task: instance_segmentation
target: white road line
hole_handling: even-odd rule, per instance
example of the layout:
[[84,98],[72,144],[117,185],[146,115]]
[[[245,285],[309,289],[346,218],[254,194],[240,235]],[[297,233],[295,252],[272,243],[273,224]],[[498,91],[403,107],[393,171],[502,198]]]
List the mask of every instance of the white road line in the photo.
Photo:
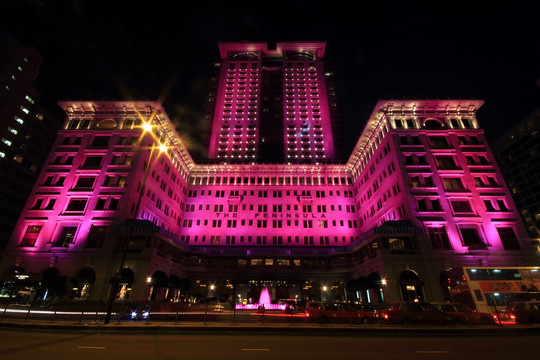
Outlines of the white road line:
[[105,347],[91,346],[78,346],[79,349],[98,349],[102,350],[106,348]]
[[258,348],[260,349],[254,348],[243,348],[239,350],[244,351],[268,351],[271,349],[265,348]]
[[442,350],[436,351],[438,350],[430,351],[425,350],[427,351],[418,350],[417,353],[430,354],[448,354],[452,352],[450,351]]

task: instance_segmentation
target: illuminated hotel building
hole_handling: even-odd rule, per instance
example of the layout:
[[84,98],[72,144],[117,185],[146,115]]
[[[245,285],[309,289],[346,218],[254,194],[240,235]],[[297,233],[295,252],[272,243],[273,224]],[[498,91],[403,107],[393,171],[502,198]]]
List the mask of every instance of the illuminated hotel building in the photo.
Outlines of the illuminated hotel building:
[[121,102],[73,101],[60,103],[68,116],[10,241],[1,264],[4,294],[34,287],[41,298],[46,285],[51,294],[58,290],[47,284],[70,284],[72,298],[105,299],[113,288],[118,298],[133,300],[175,300],[182,296],[211,297],[236,301],[257,300],[262,287],[269,287],[273,299],[352,300],[386,302],[401,299],[443,300],[447,287],[441,280],[448,269],[466,266],[533,266],[538,259],[475,116],[482,100],[391,100],[377,103],[349,159],[336,162],[333,135],[334,121],[323,62],[324,43],[278,43],[275,50],[268,50],[263,43],[220,43],[222,62],[217,88],[208,163],[195,163],[158,102]]

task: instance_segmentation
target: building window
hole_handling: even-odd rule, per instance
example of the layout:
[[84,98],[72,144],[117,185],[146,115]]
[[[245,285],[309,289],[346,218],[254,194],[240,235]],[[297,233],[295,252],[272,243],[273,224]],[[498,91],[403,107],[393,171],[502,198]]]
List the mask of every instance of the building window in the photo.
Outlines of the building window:
[[92,225],[87,239],[86,246],[88,248],[101,248],[103,245],[106,233],[107,233],[108,227],[109,226],[100,226]]
[[94,210],[118,210],[118,205],[120,202],[120,198],[110,196],[112,197],[102,197],[98,198]]
[[96,136],[93,140],[90,146],[92,148],[108,148],[110,137],[106,136]]
[[29,226],[28,226],[20,244],[20,246],[25,247],[34,247],[38,236],[43,226],[39,225],[31,225]]
[[497,206],[498,204],[499,211],[507,212],[511,211],[510,210],[507,206],[505,201],[503,200],[496,200]]
[[498,227],[497,230],[503,245],[506,250],[519,250],[520,248],[518,241],[518,240],[512,227]]
[[444,184],[445,190],[450,191],[464,191],[466,190],[460,178],[456,178],[453,177],[449,178],[443,178],[443,182]]
[[446,137],[438,136],[430,136],[429,139],[430,146],[433,148],[443,149],[451,147]]
[[68,245],[73,243],[74,241],[75,235],[77,228],[78,227],[72,226],[63,227],[57,239],[53,244],[52,246],[55,247],[68,247]]
[[328,221],[326,220],[319,220],[318,222],[318,226],[320,229],[327,228],[328,228]]
[[498,211],[502,212],[506,212],[510,211],[503,200],[484,200],[484,203],[486,207],[486,211],[491,212],[496,212]]
[[473,212],[470,204],[468,200],[455,200],[450,202],[454,211],[454,213],[471,213]]
[[460,230],[462,238],[462,242],[463,246],[467,246],[471,250],[487,250],[487,244],[483,240],[478,232],[477,228],[461,228]]
[[83,163],[82,168],[87,169],[95,169],[100,167],[104,156],[90,155],[85,159],[84,165]]
[[281,236],[273,236],[272,243],[274,245],[282,245],[283,243],[283,237]]
[[79,177],[77,181],[75,186],[74,189],[91,189],[93,186],[96,178],[94,177]]
[[124,187],[126,186],[126,182],[127,176],[123,175],[107,175],[103,184],[104,187]]
[[[432,176],[427,176],[413,175],[415,176],[411,176],[411,185],[413,188],[422,187],[435,187]],[[396,194],[395,192],[394,195]]]
[[451,248],[446,229],[443,225],[442,227],[427,227],[429,237],[431,241],[432,246],[434,250],[447,250]]
[[42,209],[43,204],[45,199],[43,198],[37,198],[34,204],[30,209],[31,210],[38,210]]
[[442,211],[441,205],[439,199],[433,199],[419,198],[421,199],[417,199],[418,207],[418,211]]
[[48,174],[41,185],[42,186],[54,186],[58,187],[63,186],[65,178],[65,176],[49,175]]
[[457,166],[453,156],[437,156],[436,159],[437,167],[438,169],[447,170],[455,170],[460,168]]
[[86,206],[87,200],[88,199],[71,199],[66,209],[66,212],[83,212]]

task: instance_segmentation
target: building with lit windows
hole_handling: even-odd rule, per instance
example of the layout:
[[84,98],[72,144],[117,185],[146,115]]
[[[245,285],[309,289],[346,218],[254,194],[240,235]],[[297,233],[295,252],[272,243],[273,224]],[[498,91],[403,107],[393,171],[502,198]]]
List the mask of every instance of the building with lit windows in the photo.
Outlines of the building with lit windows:
[[215,88],[214,108],[209,150],[209,158],[224,163],[315,163],[336,159],[334,129],[340,121],[336,112],[335,93],[333,89],[333,76],[328,64],[323,61],[325,43],[319,42],[309,43],[278,43],[275,49],[269,49],[267,43],[222,43],[219,47],[222,60]]
[[540,239],[540,108],[538,108],[493,143],[492,147],[501,170],[531,237],[535,239]]
[[0,33],[0,174],[0,250],[6,245],[46,158],[56,137],[56,131],[60,128],[63,118],[62,110],[55,104],[51,106],[47,105],[38,92],[32,85],[38,74],[43,58],[35,49],[24,45],[9,35]]
[[451,297],[447,281],[450,270],[470,266],[538,266],[536,254],[475,115],[483,101],[474,100],[391,100],[378,102],[348,160],[336,162],[333,132],[336,112],[325,82],[331,74],[323,67],[324,43],[280,43],[271,51],[263,43],[220,43],[222,63],[216,89],[210,96],[215,103],[208,163],[195,163],[159,102],[73,101],[61,103],[67,118],[16,227],[0,267],[3,297],[25,294],[95,300],[107,299],[111,292],[118,300],[174,300],[212,297],[238,303],[256,301],[262,289],[268,287],[272,299],[350,300],[368,302],[388,302],[400,299],[440,300]]

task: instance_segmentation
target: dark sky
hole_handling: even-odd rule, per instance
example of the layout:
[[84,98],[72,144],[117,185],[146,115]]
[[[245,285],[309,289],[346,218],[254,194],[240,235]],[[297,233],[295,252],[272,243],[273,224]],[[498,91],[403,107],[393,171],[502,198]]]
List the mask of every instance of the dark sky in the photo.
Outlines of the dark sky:
[[218,2],[186,1],[146,1],[100,0],[74,1],[0,0],[0,29],[35,47],[44,56],[45,61],[36,84],[41,92],[55,100],[161,100],[170,116],[193,149],[200,142],[201,124],[208,80],[213,63],[219,60],[217,41],[327,41],[326,59],[334,63],[347,152],[353,146],[378,99],[483,99],[487,102],[478,113],[479,121],[491,141],[540,106],[540,11],[533,1],[509,1],[497,6],[495,2],[463,1],[419,1],[379,0],[369,4],[359,1],[222,1]]

